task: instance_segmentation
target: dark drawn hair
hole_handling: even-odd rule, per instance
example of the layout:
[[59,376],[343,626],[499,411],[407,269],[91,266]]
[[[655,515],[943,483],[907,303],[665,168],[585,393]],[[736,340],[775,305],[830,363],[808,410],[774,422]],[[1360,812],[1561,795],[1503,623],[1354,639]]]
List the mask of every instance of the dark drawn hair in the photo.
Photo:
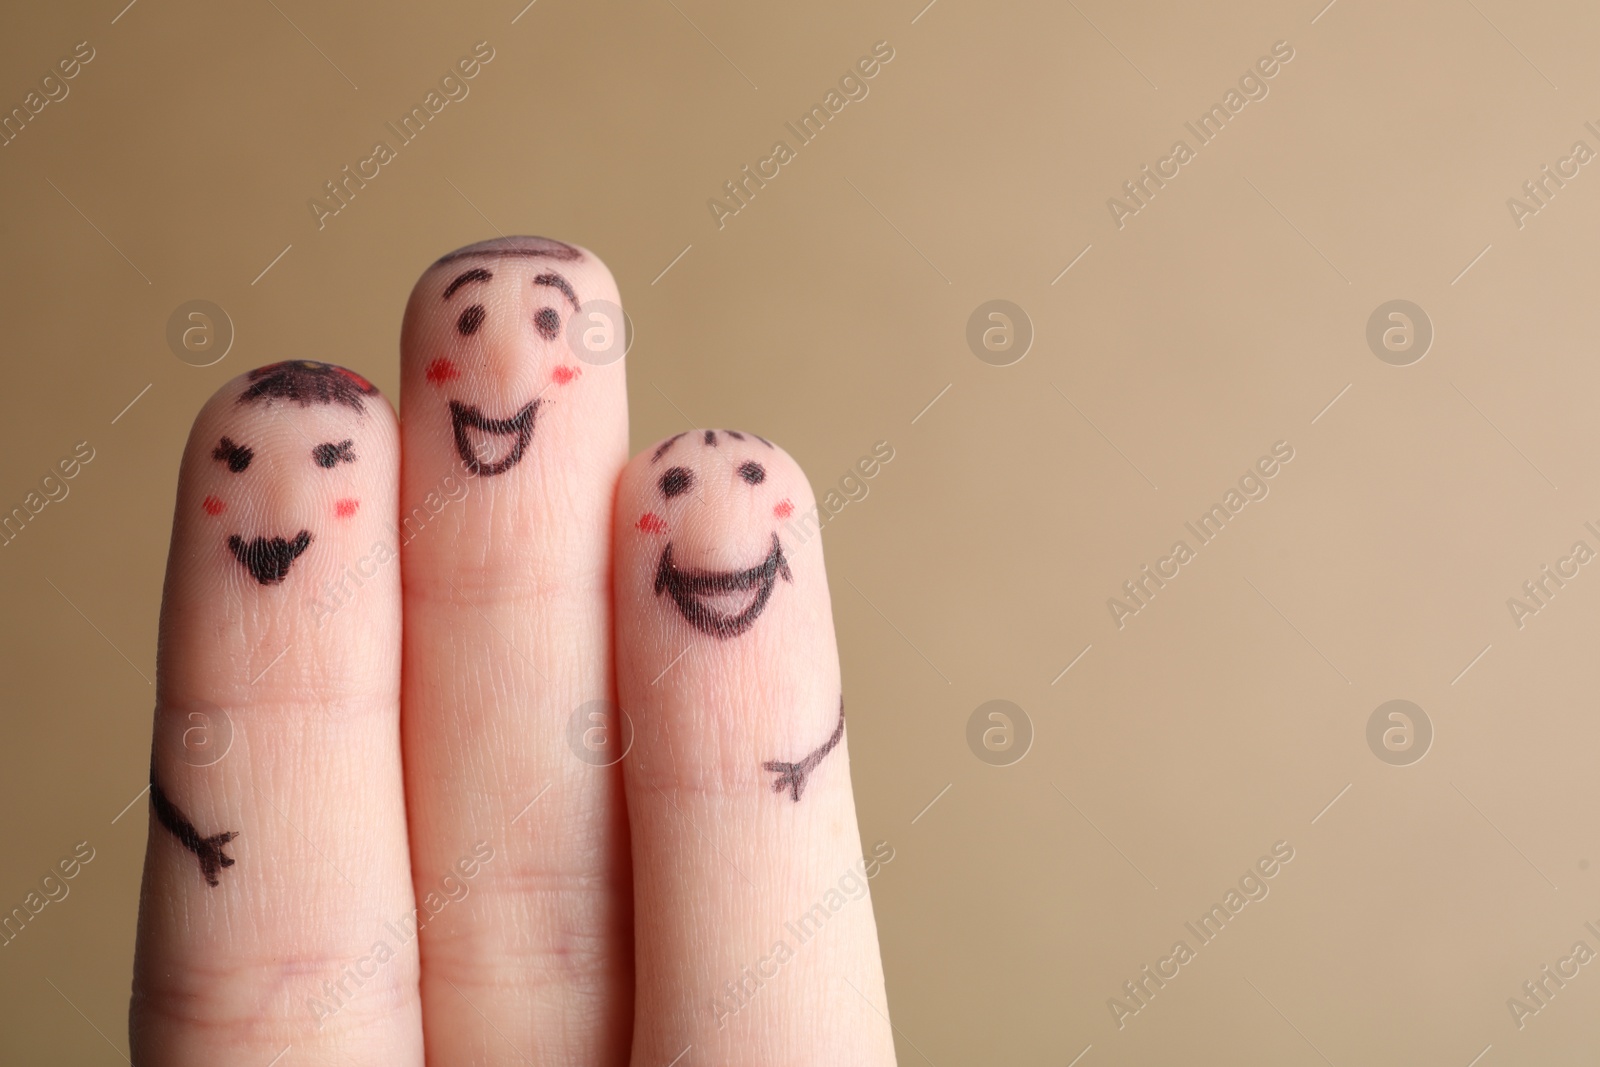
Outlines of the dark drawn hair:
[[315,404],[343,404],[359,412],[365,412],[364,397],[374,395],[379,391],[369,381],[354,372],[332,364],[301,360],[283,362],[258,368],[248,373],[250,383],[237,400],[242,404],[267,399],[292,400],[304,406]]
[[516,256],[554,259],[560,261],[575,261],[582,258],[582,251],[561,241],[535,236],[512,236],[482,241],[462,247],[435,260],[434,267],[473,255],[502,256]]
[[676,443],[681,438],[688,432],[684,431],[677,434],[668,439],[658,446],[652,456],[652,463],[659,461],[665,453],[671,449]]

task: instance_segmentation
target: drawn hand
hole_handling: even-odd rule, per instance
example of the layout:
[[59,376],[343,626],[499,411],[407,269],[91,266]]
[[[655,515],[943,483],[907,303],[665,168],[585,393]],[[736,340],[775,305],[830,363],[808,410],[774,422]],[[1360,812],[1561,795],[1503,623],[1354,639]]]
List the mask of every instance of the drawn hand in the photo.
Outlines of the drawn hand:
[[[507,238],[453,252],[425,271],[412,294],[400,338],[404,424],[364,377],[323,363],[276,363],[225,383],[197,416],[182,462],[162,613],[152,799],[130,1023],[136,1065],[305,1064],[885,1065],[895,1062],[868,882],[894,855],[881,841],[864,858],[850,785],[838,658],[812,494],[793,459],[760,436],[698,429],[649,445],[630,462],[624,365],[581,348],[588,315],[620,302],[610,272],[591,252],[540,238]],[[189,748],[195,707],[232,738],[225,755]]]

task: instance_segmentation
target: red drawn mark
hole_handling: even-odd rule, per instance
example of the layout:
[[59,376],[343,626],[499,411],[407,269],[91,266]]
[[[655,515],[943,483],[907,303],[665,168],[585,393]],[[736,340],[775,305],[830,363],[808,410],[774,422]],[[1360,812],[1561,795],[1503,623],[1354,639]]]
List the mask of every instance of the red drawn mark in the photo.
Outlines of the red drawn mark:
[[377,392],[376,388],[360,374],[343,367],[333,366],[333,370],[355,384],[363,393],[372,394]]
[[658,516],[651,512],[647,512],[641,516],[636,525],[639,531],[647,533],[664,533],[667,528],[666,523]]
[[786,498],[774,507],[774,512],[775,516],[781,519],[786,519],[794,512],[794,506],[790,500]]
[[555,383],[565,385],[581,375],[581,369],[564,365],[560,365],[555,367],[552,373]]
[[225,508],[225,504],[220,500],[213,496],[209,495],[204,498],[202,505],[207,514],[214,516],[219,515]]
[[342,518],[349,518],[355,514],[359,503],[357,500],[350,498],[345,498],[337,501],[335,505],[335,512],[337,517]]
[[426,370],[426,379],[430,384],[439,385],[445,382],[459,378],[459,372],[454,362],[447,358],[441,357],[431,361]]

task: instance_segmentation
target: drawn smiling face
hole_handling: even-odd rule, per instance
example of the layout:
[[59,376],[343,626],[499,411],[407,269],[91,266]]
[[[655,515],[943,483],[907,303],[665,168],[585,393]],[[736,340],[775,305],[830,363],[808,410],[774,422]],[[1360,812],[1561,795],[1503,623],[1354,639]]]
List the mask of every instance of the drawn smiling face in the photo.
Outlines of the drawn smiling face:
[[[575,289],[558,264],[583,259],[583,253],[572,246],[542,238],[510,238],[469,246],[441,259],[433,268],[455,264],[437,272],[437,295],[420,294],[448,315],[453,324],[439,354],[426,367],[426,381],[445,392],[453,441],[464,468],[473,476],[488,477],[501,474],[517,466],[527,453],[544,393],[551,385],[566,385],[581,375],[581,369],[565,359],[569,354],[563,336],[566,321],[582,303]],[[509,377],[501,361],[519,359],[527,348],[553,350],[559,355],[546,384],[529,400],[493,411],[455,393],[465,385],[481,389],[484,377]],[[464,375],[474,370],[489,372],[464,380]]]
[[[294,438],[296,455],[272,455],[274,464],[306,464],[319,471],[334,472],[359,460],[356,441],[367,397],[376,394],[376,388],[358,375],[341,367],[309,361],[296,361],[271,365],[253,370],[236,402],[239,406],[260,408],[282,400],[305,406],[325,405],[349,420],[350,435],[305,445],[303,438]],[[261,586],[278,585],[286,579],[292,565],[315,541],[311,530],[301,528],[297,532],[271,531],[264,533],[232,532],[224,542],[232,555]],[[227,484],[250,477],[265,439],[282,440],[282,434],[270,437],[262,432],[264,424],[254,419],[240,419],[240,429],[220,438],[210,454]],[[204,512],[216,519],[227,511],[226,490],[206,495],[201,504]],[[334,517],[344,519],[354,515],[360,502],[352,497],[340,497],[334,504]]]
[[[793,577],[778,534],[774,528],[758,541],[766,555],[747,564],[726,569],[698,566],[679,557],[670,538],[663,547],[654,582],[655,596],[667,595],[683,617],[701,632],[724,640],[747,632],[769,603],[779,577],[792,583]],[[662,468],[653,478],[665,512],[682,516],[714,478],[727,482],[731,492],[770,493],[763,456],[751,442],[772,450],[773,446],[761,438],[730,431],[705,430],[694,435],[700,444],[683,443],[684,433],[661,444],[651,458],[652,465]],[[652,510],[643,514],[635,526],[643,534],[668,535],[669,522]],[[793,511],[787,497],[774,505],[770,512],[779,520]]]

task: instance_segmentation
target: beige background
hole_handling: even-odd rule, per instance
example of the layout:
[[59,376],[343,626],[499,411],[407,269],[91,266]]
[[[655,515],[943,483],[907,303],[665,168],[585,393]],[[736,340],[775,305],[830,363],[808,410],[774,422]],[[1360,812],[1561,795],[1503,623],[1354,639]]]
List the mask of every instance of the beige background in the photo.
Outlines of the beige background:
[[[100,1],[13,12],[0,42],[0,102],[9,108],[82,39],[96,57],[0,156],[5,390],[0,395],[0,507],[20,505],[50,467],[86,439],[96,457],[0,554],[5,733],[0,752],[0,911],[10,910],[80,840],[96,851],[70,890],[0,951],[0,1062],[121,1063],[144,818],[134,800],[145,779],[159,593],[179,449],[193,412],[221,381],[259,363],[299,356],[350,363],[394,396],[399,315],[413,278],[436,254],[496,232],[549,234],[593,247],[615,271],[637,332],[629,359],[634,447],[692,423],[749,428],[784,442],[823,492],[883,439],[896,457],[826,530],[864,841],[889,840],[896,855],[874,886],[902,1064],[1556,1064],[1590,1062],[1600,1045],[1600,965],[1590,964],[1519,1030],[1505,1002],[1600,923],[1597,636],[1600,567],[1588,566],[1519,630],[1505,602],[1600,522],[1595,448],[1598,176],[1587,166],[1519,230],[1505,202],[1600,121],[1600,12],[1579,3],[1458,0],[1411,3],[981,4],[958,0],[718,7],[704,0],[358,5]],[[1296,452],[1271,485],[1119,632],[1105,604],[1280,439]],[[1119,1031],[1106,1004],[1280,839],[1296,850],[1271,887]],[[1280,39],[1295,50],[1269,88],[1119,231],[1105,204]],[[496,53],[471,86],[320,232],[306,204],[480,40]],[[895,56],[819,137],[719,231],[707,204],[879,42]],[[993,297],[1021,305],[1037,333],[1027,357],[1007,368],[980,363],[965,341],[968,316]],[[225,360],[197,370],[167,347],[167,316],[191,298],[217,302],[237,330]],[[1368,315],[1396,297],[1425,308],[1437,335],[1424,360],[1395,368],[1367,348]],[[1395,697],[1420,704],[1436,733],[1425,760],[1391,767],[1367,748],[1368,716]],[[986,766],[965,740],[974,708],[999,697],[1021,705],[1036,735],[1022,762]]]

